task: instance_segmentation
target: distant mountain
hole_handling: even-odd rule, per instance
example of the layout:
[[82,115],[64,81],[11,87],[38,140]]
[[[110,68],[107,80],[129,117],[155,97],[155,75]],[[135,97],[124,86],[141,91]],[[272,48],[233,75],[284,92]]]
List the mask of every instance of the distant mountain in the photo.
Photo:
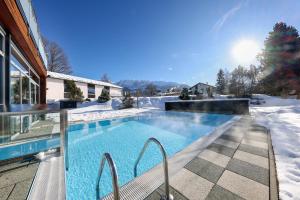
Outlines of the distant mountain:
[[152,84],[156,86],[158,91],[159,90],[165,93],[168,89],[175,88],[179,88],[181,89],[185,87],[189,88],[189,86],[185,84],[182,84],[174,82],[160,81],[156,81],[138,80],[122,80],[116,83],[116,84],[132,91],[138,89],[144,90],[145,89],[147,85]]

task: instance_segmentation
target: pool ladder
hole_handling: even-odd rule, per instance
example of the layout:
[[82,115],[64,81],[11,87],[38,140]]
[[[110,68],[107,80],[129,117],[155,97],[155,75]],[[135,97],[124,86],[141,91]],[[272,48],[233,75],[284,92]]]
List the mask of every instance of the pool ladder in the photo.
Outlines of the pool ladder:
[[119,188],[118,183],[118,176],[117,174],[115,165],[112,158],[111,157],[109,153],[104,153],[102,157],[98,174],[96,185],[96,196],[97,200],[101,199],[100,198],[100,186],[99,188],[100,181],[105,163],[105,161],[107,161],[110,169],[111,177],[112,175],[113,192],[114,196],[114,200],[120,200]]
[[[165,195],[161,197],[161,200],[172,200],[174,199],[172,194],[170,194],[169,187],[168,163],[167,159],[167,155],[165,150],[161,143],[155,138],[154,139],[153,137],[148,139],[144,145],[142,150],[140,153],[138,158],[135,163],[134,168],[134,175],[136,178],[137,174],[137,166],[148,146],[151,142],[153,142],[158,146],[163,157],[164,176],[165,182]],[[100,190],[99,186],[101,177],[105,163],[106,159],[109,165],[110,171],[112,177],[114,199],[115,200],[120,200],[119,188],[118,183],[118,176],[117,174],[115,165],[109,153],[104,153],[101,161],[98,175],[96,185],[96,194],[97,200],[101,199],[100,198]]]

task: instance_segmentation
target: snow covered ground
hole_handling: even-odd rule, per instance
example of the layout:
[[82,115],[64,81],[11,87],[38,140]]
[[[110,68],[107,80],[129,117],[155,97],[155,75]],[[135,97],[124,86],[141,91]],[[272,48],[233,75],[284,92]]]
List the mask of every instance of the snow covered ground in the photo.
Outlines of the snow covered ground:
[[258,95],[266,100],[265,104],[258,106],[251,106],[250,110],[251,113],[258,123],[266,126],[270,128],[275,157],[279,183],[279,194],[281,199],[286,200],[300,200],[300,100],[292,99],[283,99],[276,97],[271,97],[264,95]]

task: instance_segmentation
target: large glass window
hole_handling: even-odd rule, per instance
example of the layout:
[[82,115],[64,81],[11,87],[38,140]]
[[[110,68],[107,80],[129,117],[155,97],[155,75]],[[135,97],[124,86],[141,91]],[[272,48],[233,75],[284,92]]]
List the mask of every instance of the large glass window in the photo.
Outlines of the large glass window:
[[39,104],[40,102],[40,88],[37,84],[36,86],[36,103]]
[[29,77],[23,74],[21,75],[22,77],[22,83],[21,81],[22,85],[22,104],[29,104],[30,102],[30,90],[29,81]]
[[14,44],[13,46],[12,44],[12,50],[10,64],[10,98],[11,104],[35,104],[39,103],[39,86],[40,80],[36,73],[33,70],[26,60],[17,49]]
[[88,84],[88,98],[95,98],[95,85],[91,84]]
[[70,90],[68,86],[68,81],[64,80],[64,98],[70,98]]
[[36,87],[34,83],[32,81],[31,83],[31,104],[36,104]]
[[[0,25],[0,87],[2,87],[2,83],[1,83],[3,79],[4,73],[4,69],[3,71],[4,65],[4,35],[1,30],[2,30]],[[3,91],[1,91],[0,94],[0,105],[3,104]]]
[[3,57],[4,55],[4,47],[5,49],[4,43],[5,39],[4,38],[4,33],[3,35],[0,29],[0,53]]
[[21,75],[20,71],[16,68],[12,66],[10,68],[10,100],[11,104],[21,104]]

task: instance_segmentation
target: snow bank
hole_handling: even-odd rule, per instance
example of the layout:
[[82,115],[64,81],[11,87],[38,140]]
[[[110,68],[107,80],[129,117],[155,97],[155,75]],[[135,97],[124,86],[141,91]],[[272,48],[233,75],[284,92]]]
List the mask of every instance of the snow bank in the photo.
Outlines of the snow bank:
[[[172,101],[179,100],[178,96],[163,96],[159,97],[140,97],[138,98],[138,102],[139,108],[149,107],[158,108],[164,110],[165,108],[165,102],[170,101]],[[135,97],[135,104],[134,104],[136,107],[136,101],[137,99]]]
[[178,97],[174,96],[164,96],[162,97],[139,97],[138,99],[139,109],[137,109],[137,98],[134,98],[134,108],[130,109],[120,109],[122,102],[121,98],[114,98],[109,101],[105,103],[91,102],[85,102],[81,104],[78,104],[78,108],[69,111],[69,121],[84,121],[99,120],[108,118],[121,117],[133,115],[143,112],[147,112],[157,109],[164,110],[164,105],[166,101],[171,101],[178,100]]
[[121,106],[122,102],[120,98],[114,98],[109,101],[104,103],[98,103],[97,101],[87,102],[82,103],[77,105],[79,107],[76,109],[72,109],[74,110],[69,111],[69,113],[77,113],[92,112],[96,112],[108,110],[113,110],[117,109]]
[[263,98],[266,100],[266,104],[258,106],[251,106],[250,111],[257,122],[270,128],[275,157],[279,183],[279,194],[281,199],[286,200],[292,200],[290,199],[299,200],[300,198],[300,101],[295,99],[283,99],[276,97],[272,97],[264,95],[256,95]]
[[119,117],[134,116],[140,113],[147,112],[152,112],[156,110],[152,108],[139,108],[141,109],[135,108],[129,108],[131,109],[113,110],[105,110],[93,112],[74,113],[70,113],[69,116],[69,121],[73,122],[82,121],[94,121],[98,120],[115,118]]

